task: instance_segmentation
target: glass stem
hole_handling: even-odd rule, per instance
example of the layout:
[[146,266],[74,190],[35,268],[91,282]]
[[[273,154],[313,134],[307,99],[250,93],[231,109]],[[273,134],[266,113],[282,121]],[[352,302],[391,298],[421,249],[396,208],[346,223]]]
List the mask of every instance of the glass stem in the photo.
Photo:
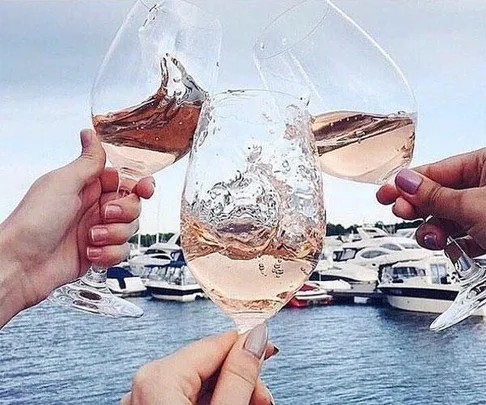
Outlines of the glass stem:
[[[107,268],[98,266],[92,265],[88,271],[81,279],[84,283],[91,287],[95,288],[102,289],[107,287],[106,283],[107,277]],[[137,183],[137,179],[135,175],[129,171],[122,169],[118,169],[118,175],[117,198],[121,198],[129,195]]]

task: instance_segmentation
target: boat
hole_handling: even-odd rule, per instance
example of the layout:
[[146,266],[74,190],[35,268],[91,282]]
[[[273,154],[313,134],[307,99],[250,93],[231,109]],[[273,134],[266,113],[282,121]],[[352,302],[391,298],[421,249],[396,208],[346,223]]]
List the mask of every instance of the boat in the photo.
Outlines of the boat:
[[311,305],[329,305],[332,301],[332,296],[327,293],[327,289],[318,283],[310,281],[307,281],[302,287],[292,298],[288,303],[287,306],[295,308],[300,308],[307,307]]
[[[450,262],[444,255],[440,256],[436,255],[423,260],[399,263],[386,268],[383,273],[382,280],[378,286],[390,306],[402,310],[414,312],[434,313],[438,314],[442,313],[452,304],[458,293],[460,286],[458,282],[454,281],[452,275],[454,271]],[[486,309],[480,309],[475,315],[482,316],[486,316]]]
[[206,298],[205,294],[189,270],[184,260],[174,260],[163,266],[157,265],[147,265],[149,273],[145,282],[145,286],[150,294],[154,299],[170,301],[187,302],[194,301],[199,298]]
[[121,264],[119,265],[108,268],[107,273],[107,278],[106,282],[107,286],[113,294],[120,296],[123,298],[130,297],[138,297],[147,295],[147,289],[142,281],[141,277],[133,275],[127,268]]
[[330,265],[328,258],[320,258],[315,273],[311,276],[311,280],[344,280],[351,283],[366,284],[376,284],[379,280],[381,269],[392,264],[404,261],[420,260],[434,255],[434,252],[421,248],[416,241],[408,237],[398,237],[389,234],[379,228],[363,227],[357,230],[360,239],[344,243],[332,252],[332,261]]

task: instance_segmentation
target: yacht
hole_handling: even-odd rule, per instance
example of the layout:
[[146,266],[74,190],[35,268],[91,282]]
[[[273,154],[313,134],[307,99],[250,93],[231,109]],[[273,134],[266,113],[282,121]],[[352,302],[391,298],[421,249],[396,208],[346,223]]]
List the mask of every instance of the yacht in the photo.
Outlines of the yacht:
[[431,251],[421,248],[415,240],[408,237],[399,237],[391,235],[378,228],[364,227],[358,229],[359,240],[344,243],[332,252],[332,264],[329,263],[329,253],[323,254],[311,279],[332,280],[343,280],[352,283],[376,283],[379,278],[381,269],[392,264],[403,261],[420,260],[435,255]]
[[128,297],[132,297],[145,296],[147,293],[147,289],[144,284],[141,277],[132,274],[121,262],[119,265],[108,268],[107,273],[107,278],[106,282],[107,286],[113,294],[120,296],[123,298]]
[[[384,269],[382,280],[377,288],[384,294],[386,300],[392,307],[403,310],[416,312],[437,313],[443,313],[452,303],[456,297],[459,290],[459,283],[452,280],[451,275],[454,270],[449,260],[443,255],[436,255],[419,261],[403,262],[392,265]],[[486,316],[486,309],[481,309],[475,314],[479,316]]]

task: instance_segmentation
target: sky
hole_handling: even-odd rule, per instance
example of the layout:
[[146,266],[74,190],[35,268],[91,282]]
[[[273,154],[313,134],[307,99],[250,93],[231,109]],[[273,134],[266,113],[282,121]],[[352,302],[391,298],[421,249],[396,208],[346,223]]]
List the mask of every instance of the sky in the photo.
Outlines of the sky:
[[[76,158],[80,152],[79,129],[91,126],[89,100],[91,86],[106,50],[134,0],[0,0],[0,140],[0,181],[4,190],[0,200],[0,222],[8,216],[37,177]],[[486,0],[336,0],[335,4],[365,29],[392,57],[406,76],[415,94],[418,106],[417,142],[413,164],[419,164],[435,161],[451,155],[486,146]],[[254,39],[263,27],[289,6],[296,4],[300,0],[189,0],[193,3],[206,8],[218,16],[223,26],[223,42],[217,90],[262,87],[251,56]],[[328,221],[347,225],[378,222],[396,222],[389,208],[380,206],[375,199],[376,186],[354,183],[325,176],[325,197]],[[142,233],[178,231],[180,201],[187,159],[183,160],[156,174],[157,192],[153,199],[145,203],[141,220]]]

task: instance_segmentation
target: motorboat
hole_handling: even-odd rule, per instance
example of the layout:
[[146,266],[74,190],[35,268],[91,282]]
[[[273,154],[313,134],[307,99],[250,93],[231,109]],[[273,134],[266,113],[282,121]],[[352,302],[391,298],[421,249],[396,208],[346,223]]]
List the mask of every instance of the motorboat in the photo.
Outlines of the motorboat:
[[327,305],[331,303],[333,298],[327,293],[327,289],[323,286],[316,282],[308,281],[302,287],[292,298],[288,303],[287,306],[295,308],[300,308],[307,307],[311,305]]
[[106,282],[107,286],[113,294],[123,297],[135,297],[147,295],[147,289],[142,281],[141,277],[133,275],[127,268],[121,264],[119,265],[108,268],[107,273],[107,278]]
[[322,256],[311,279],[332,280],[344,280],[351,283],[376,283],[379,278],[380,269],[390,265],[404,261],[419,260],[433,256],[435,253],[420,247],[416,241],[407,237],[399,237],[391,235],[378,228],[363,227],[358,229],[359,240],[344,243],[332,252],[332,264],[329,263],[329,254]]
[[187,266],[185,260],[179,257],[179,260],[172,260],[167,264],[162,266],[156,265],[152,266],[148,266],[148,274],[145,282],[145,286],[152,297],[159,300],[186,302],[194,301],[199,298],[206,298],[205,294],[200,286],[197,282]]
[[[384,269],[381,281],[377,288],[384,294],[386,300],[390,306],[398,309],[415,312],[438,313],[443,313],[452,303],[458,294],[459,288],[459,283],[455,282],[452,276],[454,270],[449,260],[443,255],[440,256],[436,255],[419,261],[402,262],[392,265]],[[486,309],[480,309],[475,315],[482,316],[486,316]]]

